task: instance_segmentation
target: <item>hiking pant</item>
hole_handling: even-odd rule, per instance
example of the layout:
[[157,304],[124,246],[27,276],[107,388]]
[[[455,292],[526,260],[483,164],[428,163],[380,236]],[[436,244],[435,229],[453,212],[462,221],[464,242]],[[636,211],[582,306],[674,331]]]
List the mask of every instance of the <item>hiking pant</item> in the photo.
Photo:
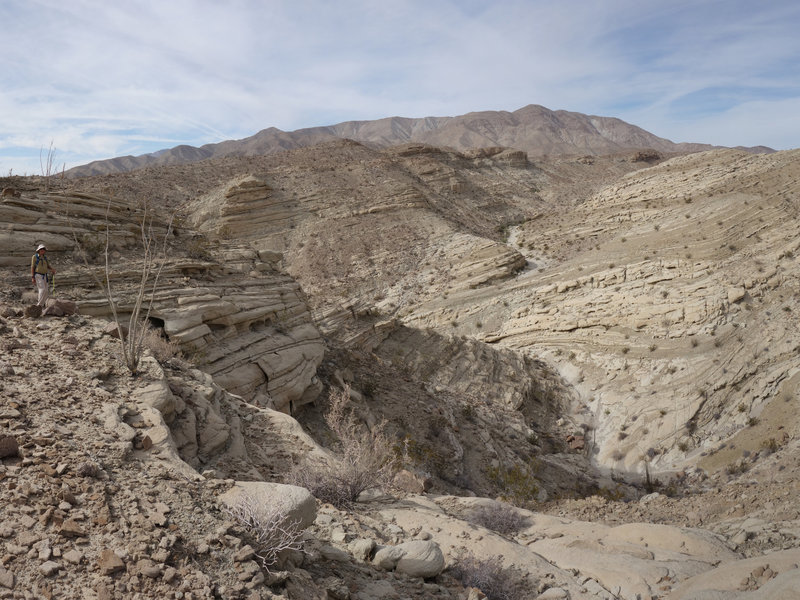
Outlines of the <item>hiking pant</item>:
[[35,273],[35,280],[38,293],[38,298],[37,305],[43,308],[46,306],[46,302],[49,296],[49,288],[46,274]]

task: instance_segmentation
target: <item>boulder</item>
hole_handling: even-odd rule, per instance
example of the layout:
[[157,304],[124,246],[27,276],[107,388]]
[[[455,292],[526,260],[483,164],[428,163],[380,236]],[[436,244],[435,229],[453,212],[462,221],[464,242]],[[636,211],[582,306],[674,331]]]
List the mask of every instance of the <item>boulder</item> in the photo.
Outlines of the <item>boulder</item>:
[[115,322],[112,321],[105,326],[103,332],[106,335],[119,339],[120,335],[120,328],[122,331],[122,335],[127,338],[128,332],[128,327],[124,325],[120,324],[119,325]]
[[287,520],[299,522],[299,528],[309,527],[316,520],[316,499],[307,489],[297,486],[268,482],[240,481],[235,483],[231,489],[219,496],[219,500],[223,505],[233,508],[245,499],[249,499],[258,507],[263,507],[265,512],[277,509],[286,514]]
[[372,564],[388,570],[395,570],[410,576],[426,578],[435,577],[443,571],[445,564],[444,556],[438,544],[429,540],[414,540],[394,546],[381,548],[376,554]]
[[44,316],[58,316],[56,317],[75,315],[78,311],[77,304],[72,301],[58,298],[60,299],[53,299],[48,301],[47,306],[41,313]]
[[364,538],[359,538],[351,542],[349,546],[349,550],[356,559],[362,561],[368,561],[376,545],[374,539]]
[[125,564],[123,561],[113,550],[107,548],[102,550],[98,559],[98,568],[103,575],[110,575],[125,570]]
[[393,485],[400,490],[414,494],[420,494],[430,489],[432,483],[429,478],[425,478],[415,474],[405,469],[403,469],[396,474],[393,480]]
[[7,435],[0,435],[0,458],[18,456],[19,452],[19,446],[17,441],[14,437]]
[[25,307],[24,312],[24,316],[27,318],[36,318],[42,315],[42,310],[41,306],[37,305],[31,305]]

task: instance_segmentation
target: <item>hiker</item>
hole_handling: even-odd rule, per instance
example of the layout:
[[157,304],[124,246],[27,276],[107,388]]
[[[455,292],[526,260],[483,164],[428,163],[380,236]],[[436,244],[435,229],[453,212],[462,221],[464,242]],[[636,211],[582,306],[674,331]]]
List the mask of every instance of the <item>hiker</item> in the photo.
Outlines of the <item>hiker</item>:
[[46,249],[45,244],[39,244],[31,260],[31,274],[32,282],[36,285],[38,292],[38,300],[37,305],[44,308],[49,295],[48,282],[48,273],[55,275],[56,271],[51,266],[45,255]]

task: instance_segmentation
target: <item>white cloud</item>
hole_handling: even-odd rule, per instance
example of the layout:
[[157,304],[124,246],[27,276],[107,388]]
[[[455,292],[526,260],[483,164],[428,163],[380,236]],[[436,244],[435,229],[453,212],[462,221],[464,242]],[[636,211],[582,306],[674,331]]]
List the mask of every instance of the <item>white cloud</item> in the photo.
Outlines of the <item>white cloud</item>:
[[[450,1],[397,0],[393,2],[300,0],[288,1],[137,0],[121,3],[92,0],[6,0],[0,4],[0,20],[10,24],[0,41],[4,64],[0,77],[0,168],[22,168],[26,146],[36,166],[39,148],[52,139],[72,164],[128,153],[138,154],[181,142],[196,145],[250,135],[270,125],[287,130],[348,120],[400,116],[454,115],[477,110],[513,110],[530,103],[622,118],[673,140],[734,144],[800,145],[800,128],[792,112],[800,95],[800,35],[800,6],[792,2],[750,3],[718,0],[648,3],[620,0],[556,3],[542,0]],[[786,119],[782,124],[758,112]]]

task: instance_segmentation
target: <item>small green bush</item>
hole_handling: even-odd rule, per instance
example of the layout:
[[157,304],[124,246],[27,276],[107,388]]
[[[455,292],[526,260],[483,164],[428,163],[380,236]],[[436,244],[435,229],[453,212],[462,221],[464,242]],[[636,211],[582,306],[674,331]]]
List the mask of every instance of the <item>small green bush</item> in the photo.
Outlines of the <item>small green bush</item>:
[[501,467],[490,467],[486,473],[490,482],[500,489],[500,494],[503,499],[519,506],[523,506],[534,503],[539,492],[539,485],[533,473],[541,467],[535,458],[529,463],[517,463],[509,468]]

